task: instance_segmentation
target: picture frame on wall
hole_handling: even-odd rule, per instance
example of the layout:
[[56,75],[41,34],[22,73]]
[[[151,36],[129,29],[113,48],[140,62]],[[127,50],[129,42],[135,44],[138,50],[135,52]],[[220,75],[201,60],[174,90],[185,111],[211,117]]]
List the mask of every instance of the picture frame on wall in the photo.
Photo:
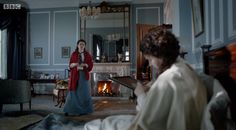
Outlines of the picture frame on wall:
[[34,50],[34,59],[42,59],[43,57],[43,48],[41,47],[35,47]]
[[204,18],[203,13],[204,15],[203,10],[203,0],[191,0],[192,14],[193,25],[194,35],[196,37],[203,33],[204,31],[204,20],[203,20]]
[[70,47],[62,47],[61,50],[61,57],[64,58],[69,58],[70,56]]

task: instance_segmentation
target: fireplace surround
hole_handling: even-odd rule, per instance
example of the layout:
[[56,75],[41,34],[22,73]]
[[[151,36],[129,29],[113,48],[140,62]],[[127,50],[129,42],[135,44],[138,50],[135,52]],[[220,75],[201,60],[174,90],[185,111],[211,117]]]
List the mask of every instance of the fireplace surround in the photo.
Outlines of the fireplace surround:
[[94,63],[94,67],[91,73],[90,84],[91,82],[91,95],[94,96],[110,96],[121,97],[125,97],[129,98],[131,96],[132,90],[120,84],[110,80],[109,77],[118,76],[126,76],[130,75],[130,63]]
[[100,73],[92,73],[92,80],[91,84],[92,88],[92,95],[95,96],[121,96],[120,89],[120,84],[114,82],[110,80],[109,81],[109,77],[116,76],[118,75],[115,73],[102,72]]

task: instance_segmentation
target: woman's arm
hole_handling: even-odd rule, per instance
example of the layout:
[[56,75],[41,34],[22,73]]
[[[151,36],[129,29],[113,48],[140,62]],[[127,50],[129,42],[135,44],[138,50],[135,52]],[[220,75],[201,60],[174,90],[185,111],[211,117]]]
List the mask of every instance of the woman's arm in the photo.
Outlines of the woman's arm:
[[93,66],[92,58],[90,54],[87,52],[85,56],[85,62],[83,64],[83,68],[87,70],[89,72],[92,70]]
[[137,86],[134,91],[134,92],[137,97],[137,101],[136,110],[139,111],[140,111],[143,106],[144,106],[146,98],[146,94],[144,86],[140,83],[138,81]]
[[153,81],[151,81],[149,82],[144,85],[143,85],[140,83],[138,83],[136,88],[134,92],[135,92],[135,94],[137,97],[137,101],[136,110],[138,111],[142,110],[140,109],[143,108],[144,105],[146,100],[146,96],[147,96],[146,94],[149,90],[151,86],[153,83]]

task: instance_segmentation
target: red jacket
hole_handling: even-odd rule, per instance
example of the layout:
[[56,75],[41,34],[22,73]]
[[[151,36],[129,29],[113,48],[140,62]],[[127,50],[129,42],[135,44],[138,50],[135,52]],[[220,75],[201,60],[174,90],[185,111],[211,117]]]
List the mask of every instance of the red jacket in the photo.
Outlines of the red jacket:
[[[79,79],[77,67],[73,67],[75,68],[70,68],[70,75],[68,83],[68,87],[70,91],[75,91],[75,90],[77,86],[77,82]],[[87,69],[85,66],[83,69],[83,71],[85,75],[85,79],[88,80],[89,80],[89,72],[92,70],[93,66],[92,58],[90,54],[86,51],[84,51],[84,62],[82,63],[86,63],[88,65]],[[69,65],[69,67],[71,63],[78,63],[78,52],[76,51],[74,51],[71,56],[70,58]]]

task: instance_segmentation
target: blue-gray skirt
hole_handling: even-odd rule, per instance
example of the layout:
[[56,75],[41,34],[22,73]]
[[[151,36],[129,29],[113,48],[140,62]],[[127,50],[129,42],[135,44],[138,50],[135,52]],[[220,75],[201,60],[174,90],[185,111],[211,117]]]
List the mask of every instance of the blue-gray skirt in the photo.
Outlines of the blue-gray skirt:
[[90,91],[88,84],[88,80],[85,80],[85,76],[83,71],[80,71],[78,72],[79,76],[79,80],[77,82],[77,87],[75,91],[68,91],[65,104],[64,107],[64,112],[69,114],[80,115],[88,114],[93,112],[93,109],[91,95],[89,89]]

